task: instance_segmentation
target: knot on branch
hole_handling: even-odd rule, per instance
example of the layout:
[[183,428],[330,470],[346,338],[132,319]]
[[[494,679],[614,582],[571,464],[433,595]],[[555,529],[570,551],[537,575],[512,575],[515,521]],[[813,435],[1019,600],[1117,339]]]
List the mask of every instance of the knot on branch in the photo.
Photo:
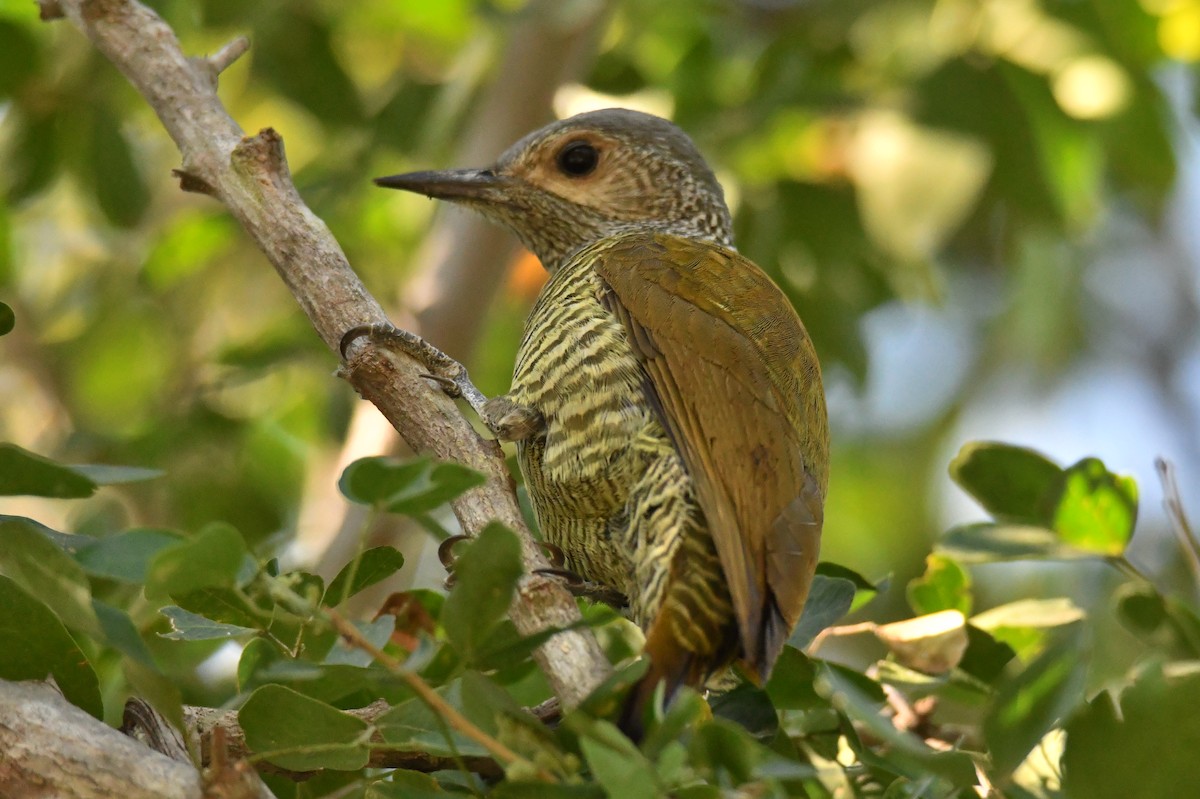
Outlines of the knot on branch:
[[57,0],[38,0],[39,14],[40,21],[51,21],[65,17],[65,12]]
[[235,168],[243,172],[260,176],[268,176],[273,180],[281,178],[290,182],[290,172],[287,164],[282,137],[273,127],[262,128],[257,135],[244,137],[233,150],[231,159]]
[[[84,20],[89,22],[104,19],[112,20],[117,18],[119,14],[124,14],[131,10],[127,0],[84,0],[79,7],[80,14]],[[57,6],[57,0],[51,0]]]
[[181,190],[187,192],[205,194],[211,196],[216,196],[216,191],[210,184],[198,176],[183,169],[174,169],[171,174],[179,180]]

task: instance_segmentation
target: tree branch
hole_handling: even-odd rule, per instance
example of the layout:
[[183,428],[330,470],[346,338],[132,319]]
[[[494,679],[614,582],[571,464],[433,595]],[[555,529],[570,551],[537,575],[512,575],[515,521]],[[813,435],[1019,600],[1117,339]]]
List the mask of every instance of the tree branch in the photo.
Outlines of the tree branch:
[[[270,127],[246,138],[215,95],[215,67],[229,63],[228,55],[196,60],[185,57],[171,28],[153,11],[134,0],[58,0],[42,5],[44,16],[60,10],[125,76],[149,103],[182,153],[181,181],[185,189],[204,191],[220,200],[261,248],[302,307],[321,339],[335,352],[342,335],[354,326],[387,322],[381,306],[362,286],[326,225],[303,203],[291,180],[280,136]],[[499,444],[481,438],[451,400],[420,377],[422,369],[414,360],[358,343],[353,344],[341,373],[363,397],[374,403],[414,450],[461,463],[484,473],[488,482],[457,499],[452,505],[465,533],[474,534],[495,519],[516,530],[521,539],[527,569],[509,616],[523,636],[551,627],[565,627],[580,620],[573,598],[552,580],[531,572],[547,565],[522,519]],[[574,707],[611,671],[590,630],[581,629],[557,634],[534,655],[565,707]],[[232,44],[221,53],[237,52]]]
[[202,777],[193,765],[180,763],[115,730],[66,701],[51,685],[38,682],[0,682],[0,797],[69,796],[84,799],[119,796],[123,799],[201,799],[203,792]]
[[39,681],[15,682],[0,680],[0,797],[74,797],[78,799],[100,799],[116,796],[128,799],[264,799],[275,797],[245,760],[246,751],[222,749],[202,774],[193,764],[175,730],[145,703],[132,703],[126,710],[124,729],[130,730],[129,736],[110,727],[67,701],[52,685]]

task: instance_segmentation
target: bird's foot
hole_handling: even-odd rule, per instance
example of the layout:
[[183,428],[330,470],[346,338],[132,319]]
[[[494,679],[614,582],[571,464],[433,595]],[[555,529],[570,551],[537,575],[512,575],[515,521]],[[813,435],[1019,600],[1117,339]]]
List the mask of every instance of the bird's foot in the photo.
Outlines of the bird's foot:
[[426,368],[428,372],[422,376],[437,383],[450,398],[463,398],[498,437],[497,431],[492,428],[488,418],[484,413],[489,399],[473,385],[464,366],[416,334],[387,323],[355,326],[341,337],[340,350],[343,360],[350,345],[359,338],[365,338],[372,343],[393,348],[408,355]]
[[443,540],[439,545],[437,551],[437,556],[447,572],[447,576],[444,582],[444,587],[448,590],[454,586],[456,577],[454,568],[456,557],[453,551],[457,544],[472,539],[470,535],[453,535]]
[[485,424],[497,438],[503,441],[523,441],[545,430],[545,419],[541,413],[533,408],[517,404],[508,395],[502,395],[486,401],[480,414]]
[[616,609],[622,609],[628,605],[628,600],[623,594],[608,586],[583,579],[580,575],[568,569],[557,568],[537,569],[535,573],[545,576],[557,578],[563,581],[564,586],[572,595],[608,605]]

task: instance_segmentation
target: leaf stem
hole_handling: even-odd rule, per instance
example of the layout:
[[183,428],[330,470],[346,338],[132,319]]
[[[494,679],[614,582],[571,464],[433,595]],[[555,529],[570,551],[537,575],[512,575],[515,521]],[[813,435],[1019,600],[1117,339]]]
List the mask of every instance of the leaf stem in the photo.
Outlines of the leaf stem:
[[342,635],[349,644],[368,653],[395,675],[401,678],[429,707],[452,727],[482,746],[495,758],[502,763],[524,763],[533,768],[536,775],[545,782],[557,782],[556,778],[548,771],[531,763],[477,726],[446,701],[417,674],[406,669],[400,662],[371,643],[344,617],[335,611],[326,609],[325,615],[334,628]]
[[1125,556],[1125,555],[1121,555],[1107,558],[1107,561],[1128,577],[1145,583],[1153,588],[1157,593],[1157,588],[1152,580]]

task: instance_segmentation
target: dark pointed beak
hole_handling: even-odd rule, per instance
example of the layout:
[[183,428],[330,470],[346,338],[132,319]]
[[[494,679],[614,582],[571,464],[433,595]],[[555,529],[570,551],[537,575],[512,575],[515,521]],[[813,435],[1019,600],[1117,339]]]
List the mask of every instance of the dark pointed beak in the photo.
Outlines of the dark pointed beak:
[[377,178],[373,181],[378,186],[403,190],[423,194],[429,197],[453,201],[471,200],[487,202],[502,202],[514,181],[489,169],[461,169],[457,170],[423,171]]

